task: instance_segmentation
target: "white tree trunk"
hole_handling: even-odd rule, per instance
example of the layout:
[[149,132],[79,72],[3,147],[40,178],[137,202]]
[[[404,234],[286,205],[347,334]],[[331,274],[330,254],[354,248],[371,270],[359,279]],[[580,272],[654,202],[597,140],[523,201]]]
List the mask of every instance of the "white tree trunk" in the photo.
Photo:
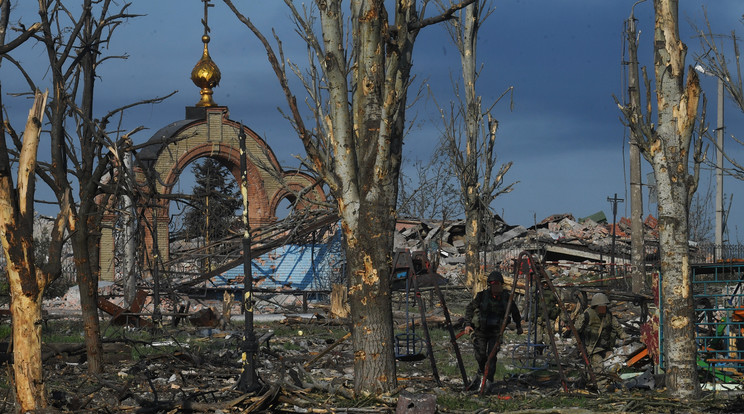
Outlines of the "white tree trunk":
[[690,145],[697,113],[700,90],[699,82],[694,70],[688,71],[688,80],[684,82],[686,47],[678,37],[678,0],[654,0],[656,20],[655,31],[655,69],[658,122],[657,135],[651,139],[644,155],[651,159],[657,184],[659,213],[659,224],[663,305],[664,315],[664,365],[667,388],[674,397],[689,398],[699,395],[699,387],[696,368],[696,345],[694,340],[693,305],[688,249],[688,215],[690,198],[695,186],[695,179],[689,172]]

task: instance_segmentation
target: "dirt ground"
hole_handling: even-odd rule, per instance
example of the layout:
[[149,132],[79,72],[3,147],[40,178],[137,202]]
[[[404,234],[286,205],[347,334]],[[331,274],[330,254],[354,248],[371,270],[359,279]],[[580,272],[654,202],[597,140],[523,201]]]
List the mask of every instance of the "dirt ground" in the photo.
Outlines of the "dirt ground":
[[[651,389],[629,388],[618,385],[617,389],[591,393],[578,354],[572,353],[572,341],[557,337],[563,377],[550,355],[525,357],[525,336],[508,329],[499,356],[494,385],[484,393],[466,389],[449,330],[443,328],[442,309],[429,296],[427,317],[432,349],[420,355],[424,342],[417,342],[417,351],[397,349],[401,357],[397,364],[397,390],[385,395],[353,396],[353,361],[347,321],[329,318],[327,305],[312,306],[304,312],[298,303],[262,305],[254,320],[254,334],[259,343],[256,365],[259,390],[252,392],[239,391],[245,324],[239,315],[233,315],[229,324],[211,327],[199,326],[185,317],[176,327],[168,317],[159,328],[122,326],[115,324],[109,315],[101,313],[101,328],[104,341],[104,373],[93,375],[88,373],[79,310],[62,308],[61,304],[47,307],[53,310],[43,325],[44,378],[51,411],[83,413],[336,413],[478,413],[501,412],[541,413],[582,413],[605,412],[630,413],[744,413],[744,399],[735,392],[705,392],[697,401],[678,401],[668,398],[662,386]],[[405,300],[394,296],[395,333],[424,337],[421,324],[406,324],[419,309],[412,307],[407,318]],[[0,375],[0,413],[15,412],[11,368],[7,365]],[[454,290],[445,292],[455,331],[462,328],[462,312],[468,300],[467,294]],[[455,340],[469,384],[476,371],[470,338],[464,336]],[[0,323],[0,350],[6,350],[9,337],[9,322]],[[617,303],[616,310],[631,313],[633,309]],[[13,358],[0,352],[0,361],[7,364]],[[220,301],[205,305],[220,309]],[[66,307],[74,301],[62,300]]]
[[[223,329],[197,327],[187,324],[165,326],[157,330],[102,324],[105,337],[105,372],[97,375],[88,374],[82,343],[71,340],[82,335],[80,322],[74,318],[49,320],[43,327],[46,340],[44,347],[45,382],[52,411],[98,413],[244,413],[255,412],[288,413],[406,413],[423,412],[460,413],[514,412],[529,413],[579,413],[602,412],[646,413],[650,412],[681,413],[693,412],[728,413],[744,412],[744,399],[729,393],[706,393],[697,401],[677,401],[666,397],[663,390],[620,390],[599,393],[586,391],[580,375],[567,366],[567,392],[555,370],[530,370],[516,367],[520,362],[514,356],[521,338],[512,333],[506,334],[504,347],[499,355],[498,379],[486,394],[464,390],[461,374],[447,331],[436,326],[431,327],[432,349],[440,382],[436,381],[430,359],[398,362],[398,389],[388,395],[353,397],[352,356],[345,326],[336,321],[315,317],[291,316],[279,322],[257,320],[254,327],[257,338],[262,338],[257,358],[257,372],[261,389],[250,394],[238,390],[241,365],[243,322],[234,321]],[[14,399],[7,367],[0,381],[0,412],[14,412]],[[470,342],[466,337],[457,341],[468,376],[475,372]]]

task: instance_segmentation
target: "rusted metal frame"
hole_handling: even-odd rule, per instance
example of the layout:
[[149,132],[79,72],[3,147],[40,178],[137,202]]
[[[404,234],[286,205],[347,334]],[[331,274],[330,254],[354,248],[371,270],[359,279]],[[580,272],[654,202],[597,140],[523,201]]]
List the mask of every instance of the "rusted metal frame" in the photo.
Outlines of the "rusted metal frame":
[[139,327],[152,327],[154,324],[140,317],[138,311],[123,308],[113,303],[102,297],[98,297],[97,307],[112,316],[110,322],[111,323],[126,325],[130,324],[130,320],[131,318],[131,323]]
[[516,290],[518,271],[517,263],[515,263],[514,272],[514,277],[511,290],[504,315],[499,332],[499,335],[497,340],[490,352],[486,361],[483,375],[481,379],[481,384],[479,394],[482,395],[484,391],[486,379],[489,373],[489,366],[491,361],[495,358],[499,351],[503,339],[503,335],[508,321],[510,317],[511,307],[514,303],[514,295]]
[[[467,375],[457,340],[460,336],[455,335],[449,311],[444,297],[437,282],[434,286],[435,291],[439,298],[442,308],[449,334],[450,334],[450,343],[452,344],[463,381],[463,387],[467,390],[468,384]],[[458,334],[459,335],[464,334],[464,331]]]
[[[567,380],[561,363],[554,337],[554,332],[548,316],[548,311],[546,306],[546,302],[542,286],[541,281],[546,281],[552,293],[559,299],[559,296],[557,291],[542,267],[535,261],[533,256],[527,252],[523,252],[522,255],[526,255],[533,273],[539,275],[536,285],[537,290],[542,306],[543,320],[545,323],[550,340],[551,349],[555,358],[564,391],[568,392]],[[563,306],[559,302],[559,306]]]
[[[427,350],[432,368],[433,375],[438,386],[442,385],[436,364],[436,361],[433,352],[430,335],[426,318],[426,308],[418,286],[418,277],[415,273],[411,262],[411,267],[409,267],[409,273],[408,277],[411,277],[413,281],[415,298],[418,303],[421,316]],[[409,256],[409,262],[410,260],[410,254]]]
[[[531,261],[533,269],[539,271],[543,278],[547,283],[551,291],[555,294],[564,319],[568,325],[576,341],[577,345],[585,364],[592,383],[596,386],[597,382],[596,376],[593,370],[585,347],[574,325],[572,320],[565,307],[565,305],[552,282],[545,272],[541,267],[536,266],[536,262],[533,258]],[[551,333],[551,343],[557,359],[558,357],[557,350],[553,336]],[[531,256],[526,251],[520,254],[520,258],[524,255]],[[541,292],[541,297],[544,302],[544,298]],[[558,364],[559,368],[561,367],[560,362]],[[562,376],[562,380],[566,380]]]

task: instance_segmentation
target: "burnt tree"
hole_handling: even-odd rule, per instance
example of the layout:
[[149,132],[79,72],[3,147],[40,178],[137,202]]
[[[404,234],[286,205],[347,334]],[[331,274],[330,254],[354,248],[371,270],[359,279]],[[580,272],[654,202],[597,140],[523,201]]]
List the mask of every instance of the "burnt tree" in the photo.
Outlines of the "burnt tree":
[[[89,373],[102,372],[102,348],[97,306],[99,236],[102,214],[111,197],[116,197],[126,192],[125,180],[118,179],[129,174],[123,170],[123,157],[129,145],[129,135],[120,131],[108,132],[109,121],[131,107],[146,102],[137,102],[111,111],[95,120],[93,116],[97,70],[104,62],[116,57],[104,53],[115,30],[125,19],[136,16],[126,12],[130,4],[123,4],[117,12],[110,8],[117,3],[111,0],[85,0],[81,3],[61,0],[38,0],[39,31],[32,36],[46,50],[46,60],[34,63],[49,67],[49,78],[38,82],[47,82],[51,88],[50,99],[46,112],[48,120],[51,145],[51,162],[37,164],[36,173],[53,192],[60,210],[66,214],[66,230],[69,234],[80,293]],[[39,85],[19,62],[13,63],[22,71],[30,89],[38,89]],[[159,102],[159,98],[148,102]]]
[[[34,217],[35,173],[41,128],[48,95],[35,90],[33,105],[30,110],[22,136],[17,135],[8,120],[3,119],[4,108],[0,97],[0,240],[6,261],[6,269],[11,295],[10,309],[13,316],[12,326],[13,362],[12,368],[14,388],[18,412],[29,412],[43,409],[48,406],[42,367],[41,348],[41,307],[44,290],[61,272],[60,257],[66,214],[62,211],[57,216],[48,248],[49,260],[42,266],[36,265],[33,235]],[[11,10],[9,0],[0,0],[0,62],[14,49],[31,37],[41,27],[37,22],[9,43],[5,41]],[[13,183],[12,163],[17,163],[17,186]],[[11,145],[5,142],[9,136]]]

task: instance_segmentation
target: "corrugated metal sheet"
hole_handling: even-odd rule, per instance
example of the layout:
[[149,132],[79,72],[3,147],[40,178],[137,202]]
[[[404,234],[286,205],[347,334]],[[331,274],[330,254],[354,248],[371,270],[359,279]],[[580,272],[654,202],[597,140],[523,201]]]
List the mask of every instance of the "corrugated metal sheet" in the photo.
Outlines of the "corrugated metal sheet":
[[[254,288],[270,289],[287,288],[295,290],[330,290],[331,284],[343,279],[343,269],[344,259],[341,247],[340,231],[326,244],[287,245],[265,254],[253,260],[252,267],[252,272],[254,280]],[[228,285],[236,287],[241,286],[244,275],[243,266],[240,265],[212,279],[214,287],[222,287]]]

